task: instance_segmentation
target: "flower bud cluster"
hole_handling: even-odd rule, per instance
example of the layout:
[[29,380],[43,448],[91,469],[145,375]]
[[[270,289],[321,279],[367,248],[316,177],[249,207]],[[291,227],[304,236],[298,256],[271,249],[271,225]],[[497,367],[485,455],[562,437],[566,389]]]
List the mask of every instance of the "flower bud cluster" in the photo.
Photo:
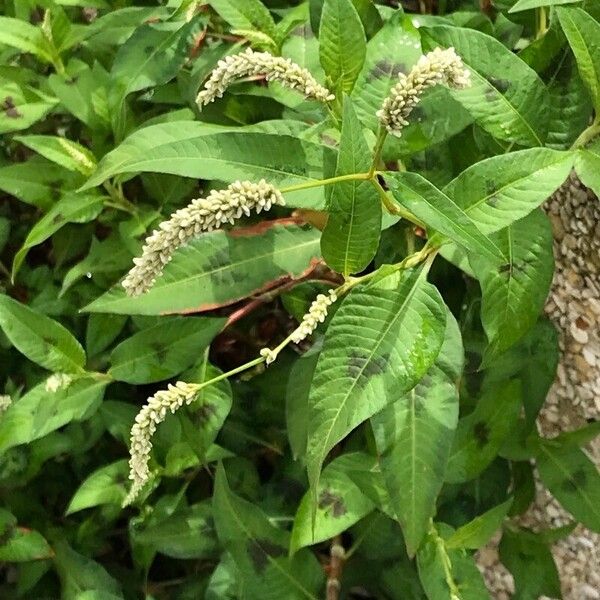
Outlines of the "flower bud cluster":
[[12,399],[10,395],[0,395],[0,415],[2,415],[10,407],[12,403]]
[[274,205],[286,205],[281,192],[263,179],[257,183],[236,181],[223,190],[211,191],[206,198],[195,199],[187,206],[177,211],[147,238],[140,257],[134,259],[134,266],[121,283],[129,295],[136,296],[149,290],[170,260],[177,249],[202,232],[208,232],[219,228],[226,223],[234,223],[235,219],[250,215],[253,209],[257,213],[267,211]]
[[55,373],[46,379],[45,386],[45,390],[52,393],[56,393],[60,390],[67,388],[72,382],[72,378],[70,375],[63,373]]
[[264,75],[267,81],[278,81],[283,85],[293,89],[297,89],[307,97],[323,102],[327,102],[332,100],[336,97],[326,88],[317,82],[309,71],[288,59],[274,56],[266,52],[256,52],[249,48],[240,54],[228,56],[218,62],[216,67],[212,72],[203,89],[197,96],[197,103],[201,107],[223,96],[226,89],[237,80],[251,76]]
[[399,81],[391,90],[377,114],[380,121],[390,134],[400,137],[402,129],[408,124],[408,117],[426,90],[431,87],[439,84],[458,89],[470,86],[470,73],[465,67],[462,61],[453,48],[443,49],[437,48],[422,57],[407,75],[399,74]]
[[318,294],[316,298],[312,303],[308,312],[304,315],[301,323],[292,333],[290,337],[292,342],[296,343],[300,342],[313,333],[319,324],[324,322],[328,312],[328,308],[338,299],[334,290],[329,290],[328,295],[322,294]]
[[168,411],[174,413],[185,404],[189,406],[196,397],[199,390],[202,386],[198,384],[191,384],[179,381],[173,385],[169,384],[168,389],[158,391],[155,395],[149,398],[147,402],[137,415],[131,430],[130,444],[129,477],[132,481],[132,486],[122,505],[126,506],[133,502],[145,484],[150,478],[149,462],[152,445],[151,439],[160,423],[164,421]]

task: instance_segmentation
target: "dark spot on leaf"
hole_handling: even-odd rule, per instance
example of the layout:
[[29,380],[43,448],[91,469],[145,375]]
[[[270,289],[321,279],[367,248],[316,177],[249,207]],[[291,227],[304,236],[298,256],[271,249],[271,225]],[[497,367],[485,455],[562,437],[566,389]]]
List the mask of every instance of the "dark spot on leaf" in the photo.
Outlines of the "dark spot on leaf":
[[503,94],[509,89],[511,83],[509,80],[490,77],[489,76],[488,80],[491,85],[497,90]]
[[314,34],[309,24],[307,23],[298,27],[293,30],[291,34],[292,36],[301,37],[305,39],[310,39],[314,37]]
[[0,107],[4,112],[7,117],[12,118],[19,118],[23,116],[18,110],[15,105],[12,97],[7,95],[4,101],[0,105]]
[[318,501],[318,507],[323,510],[330,509],[331,514],[334,518],[338,518],[346,514],[347,510],[342,498],[342,497],[334,493],[330,490],[323,490],[319,496]]
[[402,63],[395,63],[384,59],[377,62],[369,72],[367,78],[367,83],[369,83],[376,79],[390,78],[394,79],[397,78],[400,73],[406,73],[406,65]]
[[155,342],[150,344],[151,349],[154,351],[159,362],[163,363],[166,359],[168,355],[168,350],[164,345],[159,342]]
[[500,265],[498,268],[498,273],[501,274],[506,274],[510,277],[512,273],[512,268],[513,268],[511,263],[507,263]]
[[62,222],[63,220],[64,222],[64,217],[62,214],[58,213],[53,217],[52,222],[52,224],[57,224]]
[[8,525],[8,526],[5,530],[0,533],[0,547],[6,544],[13,536],[15,532],[16,528],[12,525]]
[[55,201],[60,200],[62,186],[63,182],[61,181],[57,181],[55,182],[49,182],[48,186],[50,190],[51,199]]
[[204,426],[211,418],[217,414],[217,410],[215,405],[207,402],[198,408],[197,412],[199,425]]
[[578,470],[573,473],[569,479],[565,479],[561,486],[564,491],[568,493],[570,492],[572,493],[585,486],[587,482],[587,478],[586,473],[582,470]]
[[72,85],[76,84],[78,80],[78,76],[74,76],[67,79],[66,82],[68,85]]
[[483,448],[489,441],[489,428],[485,422],[481,421],[475,424],[473,429],[475,437],[476,438],[478,447]]
[[388,363],[389,356],[380,356],[368,357],[363,355],[355,349],[349,351],[347,369],[348,375],[352,378],[362,380],[363,382],[376,375],[380,375],[386,371]]
[[494,195],[489,196],[486,200],[486,204],[494,208],[497,207],[498,204],[500,200],[499,196],[494,194]]
[[531,555],[527,554],[524,552],[517,552],[518,556],[521,562],[529,563],[531,562],[533,558]]
[[412,110],[410,118],[412,122],[416,122],[421,121],[425,119],[427,115],[425,110],[422,105],[418,105]]
[[257,574],[261,575],[265,570],[268,563],[268,556],[275,558],[287,555],[286,549],[266,539],[259,539],[257,540],[249,540],[247,544],[247,551]]
[[154,51],[154,47],[152,46],[147,46],[144,48],[144,52],[146,55],[150,55]]

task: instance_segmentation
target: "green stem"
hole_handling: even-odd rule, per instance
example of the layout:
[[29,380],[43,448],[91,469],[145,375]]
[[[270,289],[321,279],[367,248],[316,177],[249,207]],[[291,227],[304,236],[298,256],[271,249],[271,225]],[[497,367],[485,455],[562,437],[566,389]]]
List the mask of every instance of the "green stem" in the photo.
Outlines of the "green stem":
[[600,135],[600,117],[598,117],[589,127],[585,129],[575,141],[570,149],[575,149],[583,147],[592,140],[596,137]]
[[318,187],[329,185],[344,181],[363,180],[371,179],[370,173],[356,173],[352,174],[338,176],[321,180],[317,180],[310,182],[290,186],[280,189],[280,193],[285,193]]
[[121,190],[120,190],[107,181],[104,181],[103,186],[110,196],[112,200],[112,203],[106,202],[104,203],[108,206],[122,210],[133,215],[137,215],[137,207],[125,198]]
[[370,168],[369,173],[370,178],[374,178],[377,169],[380,161],[384,143],[387,136],[387,132],[384,127],[380,126],[378,131],[377,138],[374,148],[373,155],[372,163]]
[[434,537],[437,550],[441,560],[444,572],[446,583],[450,591],[452,600],[460,600],[461,597],[460,592],[453,577],[451,561],[446,549],[444,541],[439,535],[433,523],[431,523],[430,530],[431,535]]
[[377,179],[374,178],[370,180],[377,190],[380,196],[382,203],[388,212],[393,215],[396,215],[421,227],[425,226],[411,213],[390,199],[387,193]]
[[547,31],[547,15],[545,6],[541,6],[536,9],[536,39],[543,37]]

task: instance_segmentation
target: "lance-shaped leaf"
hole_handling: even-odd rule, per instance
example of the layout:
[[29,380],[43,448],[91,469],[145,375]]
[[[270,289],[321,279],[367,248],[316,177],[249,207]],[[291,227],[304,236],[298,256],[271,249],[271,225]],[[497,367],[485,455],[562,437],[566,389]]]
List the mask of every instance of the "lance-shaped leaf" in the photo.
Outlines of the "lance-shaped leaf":
[[[253,129],[234,131],[197,122],[179,121],[148,126],[133,133],[101,160],[96,171],[83,188],[93,187],[116,175],[149,172],[169,173],[186,177],[222,181],[228,183],[237,180],[258,180],[263,178],[277,187],[315,182],[323,177],[323,163],[336,155],[333,149],[286,134],[267,133]],[[324,198],[322,190],[317,188],[285,194],[288,205],[314,208],[323,206]]]
[[379,122],[376,113],[381,107],[392,86],[398,82],[398,76],[401,72],[406,74],[417,61],[421,55],[420,38],[418,31],[413,25],[409,17],[397,11],[392,17],[367,44],[366,56],[364,64],[352,93],[352,99],[358,116],[370,129],[374,130],[378,129]]
[[82,371],[86,358],[84,350],[79,343],[65,327],[45,315],[37,312],[6,295],[2,294],[0,298],[0,326],[13,345],[29,359],[49,370],[73,373]]
[[589,14],[580,8],[574,7],[562,7],[556,9],[561,25],[575,56],[580,74],[590,93],[596,113],[600,110],[600,45],[598,41],[600,37],[600,24]]
[[44,117],[57,103],[57,99],[32,87],[11,82],[0,81],[0,115],[0,134],[26,129]]
[[427,225],[441,233],[471,252],[484,256],[494,263],[505,260],[503,253],[499,246],[481,231],[465,211],[450,198],[428,181],[416,173],[404,172],[386,176],[395,199]]
[[218,537],[225,548],[233,557],[244,583],[244,597],[253,600],[279,600],[283,598],[294,600],[314,600],[321,595],[320,590],[323,580],[323,573],[313,554],[306,550],[296,553],[293,558],[289,558],[288,553],[290,533],[271,524],[266,514],[258,507],[232,493],[223,466],[217,468],[213,498],[213,513]]
[[528,146],[542,146],[547,133],[546,112],[548,105],[548,95],[546,87],[535,71],[501,43],[492,37],[473,29],[444,26],[437,26],[425,29],[423,42],[430,50],[437,46],[454,47],[471,71],[472,85],[464,90],[452,90],[452,95],[461,102],[483,128],[497,138]]
[[76,378],[69,384],[53,392],[46,390],[46,382],[41,383],[34,387],[8,409],[0,421],[0,454],[9,448],[22,444],[25,444],[42,437],[72,421],[85,419],[97,409],[101,402],[109,378],[99,379],[89,376]]
[[554,264],[552,249],[553,237],[550,223],[546,215],[539,209],[526,217],[493,234],[494,241],[508,259],[501,264],[493,263],[481,255],[470,256],[470,263],[481,285],[482,295],[481,320],[490,345],[486,352],[486,360],[489,360],[515,343],[534,325],[542,311],[553,276]]
[[11,275],[14,279],[30,249],[43,242],[68,223],[84,223],[95,219],[102,210],[104,198],[94,191],[90,193],[81,194],[76,192],[68,193],[62,198],[33,226],[13,260]]
[[425,376],[413,389],[371,418],[381,469],[394,511],[401,525],[409,557],[414,555],[429,527],[430,519],[434,516],[437,496],[443,484],[446,465],[458,419],[458,393],[457,384],[463,365],[463,350],[460,330],[454,317],[449,313],[447,317],[445,339],[438,357]]
[[580,2],[580,0],[519,0],[507,11],[510,13],[514,13],[522,11],[529,10],[536,8],[569,4]]
[[516,598],[539,598],[543,596],[561,598],[561,587],[558,571],[548,544],[541,535],[526,530],[513,528],[504,530],[499,549],[500,557],[502,562],[513,575],[515,586]]
[[319,256],[319,232],[310,228],[274,222],[231,232],[217,231],[200,235],[178,250],[151,290],[139,297],[129,298],[119,284],[86,307],[86,311],[128,314],[159,314],[200,312],[233,303],[253,293],[299,276],[309,268],[313,259]]
[[[345,531],[369,513],[375,508],[374,504],[348,474],[348,468],[352,469],[353,454],[346,454],[336,459],[325,468],[320,479],[316,497],[310,490],[305,494],[296,512],[292,533],[290,550],[292,554],[301,548],[327,540]],[[313,523],[313,514],[317,515]]]
[[258,30],[274,38],[276,37],[276,25],[269,11],[263,3],[259,0],[248,0],[243,2],[239,2],[235,0],[210,0],[209,3],[216,12],[235,29],[248,30]]
[[455,548],[478,549],[484,546],[492,537],[500,527],[510,508],[513,502],[512,498],[505,502],[487,511],[483,514],[476,517],[471,521],[457,529],[445,542],[446,547],[450,549]]
[[374,285],[358,287],[349,293],[331,320],[317,364],[309,397],[307,463],[309,478],[313,487],[317,484],[321,467],[329,451],[356,427],[412,388],[429,369],[439,353],[445,331],[446,311],[438,291],[426,281],[426,271],[417,269],[402,273],[398,281],[395,275],[385,278]]
[[52,62],[52,47],[43,32],[41,27],[37,27],[23,20],[5,16],[0,16],[0,44],[4,44],[18,49],[23,52],[28,52],[45,62]]
[[565,181],[573,165],[574,153],[564,152],[543,148],[534,148],[492,157],[479,162],[464,171],[444,188],[444,192],[458,204],[478,226],[483,233],[490,233],[497,231],[526,216],[541,204]]
[[328,77],[333,83],[338,93],[350,93],[364,63],[366,51],[366,37],[360,17],[351,0],[325,0],[321,15],[319,34],[320,62]]
[[600,196],[600,140],[597,140],[584,148],[580,148],[577,152],[575,160],[575,169],[578,176],[585,185],[593,190],[596,195]]
[[475,478],[493,461],[509,431],[515,426],[521,404],[521,384],[519,380],[510,380],[506,382],[501,382],[489,386],[479,399],[473,412],[460,420],[455,436],[446,474],[446,481],[452,483],[461,483]]
[[[325,260],[330,267],[346,276],[364,270],[376,253],[379,243],[382,216],[381,203],[378,193],[370,180],[357,180],[338,183],[334,186],[329,202],[329,216],[321,240],[321,249]],[[355,113],[350,99],[345,96],[341,138],[335,175],[339,176],[357,173],[363,173],[369,170],[371,161],[370,152],[363,134],[361,124]]]
[[192,365],[205,350],[215,336],[225,324],[226,319],[195,317],[165,317],[155,325],[142,330],[120,343],[112,352],[110,357],[111,367],[108,373],[116,380],[139,384],[156,382],[171,378]]
[[13,138],[47,159],[69,170],[88,175],[94,170],[96,164],[96,160],[93,154],[86,148],[78,143],[60,136],[40,135],[24,135]]
[[600,532],[600,475],[599,470],[580,448],[571,444],[550,440],[540,442],[536,462],[543,483],[564,508],[570,512],[579,521],[593,531]]
[[4,562],[24,562],[51,558],[53,555],[52,549],[42,535],[36,531],[23,527],[18,527],[16,518],[10,513],[4,509],[0,509],[0,559]]

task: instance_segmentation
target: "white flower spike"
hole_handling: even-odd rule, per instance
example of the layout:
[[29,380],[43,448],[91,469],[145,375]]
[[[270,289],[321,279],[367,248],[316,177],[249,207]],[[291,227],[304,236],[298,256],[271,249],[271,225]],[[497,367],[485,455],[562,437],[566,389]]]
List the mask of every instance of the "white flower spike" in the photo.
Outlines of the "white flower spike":
[[161,390],[151,396],[135,418],[135,422],[131,430],[130,444],[129,477],[132,481],[131,489],[123,502],[123,506],[127,506],[133,502],[143,487],[150,479],[149,461],[152,444],[151,439],[160,423],[164,421],[168,411],[174,413],[184,405],[190,405],[203,385],[191,384],[179,381],[173,385],[171,383],[166,390]]
[[12,399],[10,395],[0,395],[0,415],[1,415],[8,410],[12,403]]
[[435,85],[442,84],[455,89],[461,89],[470,86],[470,73],[465,67],[462,61],[453,48],[443,49],[437,48],[422,57],[407,75],[399,74],[399,81],[391,90],[377,114],[380,121],[389,133],[400,138],[402,130],[408,123],[408,117],[418,103],[425,90]]
[[177,211],[146,239],[141,256],[134,259],[134,266],[121,283],[129,296],[137,296],[149,290],[172,258],[173,253],[192,238],[204,232],[209,232],[227,223],[233,224],[235,220],[243,216],[250,216],[252,209],[257,213],[270,210],[273,205],[285,205],[284,199],[280,191],[262,179],[259,183],[239,181],[233,183],[223,190],[211,191],[206,198],[195,199],[187,206]]
[[264,75],[267,81],[278,81],[283,85],[292,89],[296,89],[308,97],[324,103],[332,100],[336,97],[326,88],[317,82],[310,72],[306,69],[286,58],[274,56],[266,52],[256,52],[249,48],[245,51],[236,55],[230,55],[219,61],[206,82],[204,88],[198,95],[196,100],[200,108],[223,96],[226,89],[236,81],[248,77],[259,75]]

